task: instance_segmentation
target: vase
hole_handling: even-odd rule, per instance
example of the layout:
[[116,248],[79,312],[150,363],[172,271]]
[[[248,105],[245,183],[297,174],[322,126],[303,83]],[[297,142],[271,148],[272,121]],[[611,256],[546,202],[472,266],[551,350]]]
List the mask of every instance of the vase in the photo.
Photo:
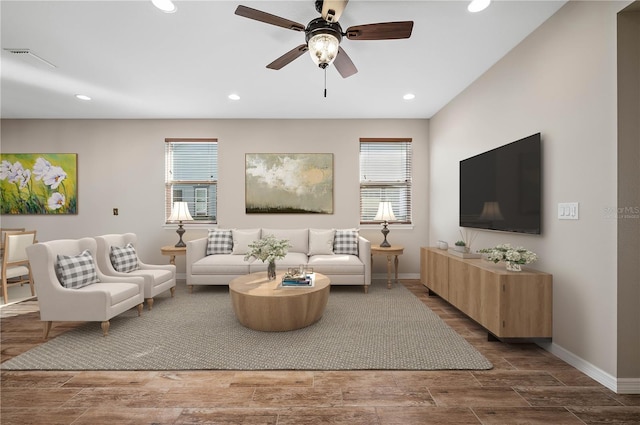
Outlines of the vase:
[[276,266],[275,261],[270,261],[268,264],[267,270],[267,274],[268,280],[275,280],[276,276]]
[[509,261],[507,261],[506,264],[506,269],[509,271],[520,272],[521,270],[521,265],[517,263]]

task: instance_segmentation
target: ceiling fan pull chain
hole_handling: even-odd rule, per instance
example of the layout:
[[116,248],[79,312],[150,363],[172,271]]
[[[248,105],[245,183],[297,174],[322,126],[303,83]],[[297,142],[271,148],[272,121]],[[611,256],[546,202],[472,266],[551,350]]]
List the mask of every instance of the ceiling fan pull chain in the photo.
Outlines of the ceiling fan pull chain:
[[327,95],[326,80],[326,76],[327,72],[326,71],[326,66],[324,69],[324,96],[326,99]]

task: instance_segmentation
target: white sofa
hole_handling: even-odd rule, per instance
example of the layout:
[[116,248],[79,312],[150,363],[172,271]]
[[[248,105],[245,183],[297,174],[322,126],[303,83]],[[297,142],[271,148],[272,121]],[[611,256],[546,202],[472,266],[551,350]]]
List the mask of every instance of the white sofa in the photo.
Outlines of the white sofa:
[[[363,285],[365,294],[371,282],[371,257],[370,242],[356,233],[354,237],[352,228],[349,238],[349,249],[334,244],[335,232],[339,235],[349,234],[349,230],[317,229],[281,229],[264,228],[252,229],[210,230],[208,237],[187,241],[186,264],[186,282],[190,290],[196,285],[228,285],[233,278],[255,272],[266,271],[267,264],[255,258],[244,259],[249,243],[269,234],[273,235],[278,239],[287,239],[291,246],[285,258],[276,261],[276,270],[285,270],[290,267],[297,267],[303,264],[312,268],[316,272],[326,275],[331,281],[331,285]],[[214,231],[232,233],[232,246],[216,250],[223,253],[214,253],[207,256],[207,249],[211,247],[210,240]],[[352,254],[344,254],[351,249]]]

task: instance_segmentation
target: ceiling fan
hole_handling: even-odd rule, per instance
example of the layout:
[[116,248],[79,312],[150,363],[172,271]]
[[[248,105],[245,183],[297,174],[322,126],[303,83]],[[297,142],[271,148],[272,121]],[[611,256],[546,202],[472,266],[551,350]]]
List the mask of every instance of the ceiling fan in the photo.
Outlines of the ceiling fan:
[[346,36],[349,40],[385,40],[410,38],[414,21],[389,22],[352,26],[343,31],[338,21],[349,0],[315,0],[315,8],[322,16],[310,21],[306,27],[299,23],[258,10],[241,5],[237,7],[235,14],[244,17],[288,29],[305,33],[305,43],[294,48],[266,66],[270,69],[279,70],[301,56],[304,52],[309,51],[313,60],[320,68],[326,69],[332,62],[343,79],[359,72],[340,44],[342,37]]

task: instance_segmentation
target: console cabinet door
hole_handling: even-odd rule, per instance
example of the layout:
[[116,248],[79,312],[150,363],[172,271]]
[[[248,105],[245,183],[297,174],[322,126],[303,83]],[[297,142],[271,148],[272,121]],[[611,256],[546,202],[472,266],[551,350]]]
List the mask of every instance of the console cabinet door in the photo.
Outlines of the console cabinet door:
[[443,298],[448,300],[449,294],[449,269],[448,262],[449,260],[447,256],[436,252],[430,249],[422,248],[421,251],[421,276],[424,280],[421,282],[431,290]]

